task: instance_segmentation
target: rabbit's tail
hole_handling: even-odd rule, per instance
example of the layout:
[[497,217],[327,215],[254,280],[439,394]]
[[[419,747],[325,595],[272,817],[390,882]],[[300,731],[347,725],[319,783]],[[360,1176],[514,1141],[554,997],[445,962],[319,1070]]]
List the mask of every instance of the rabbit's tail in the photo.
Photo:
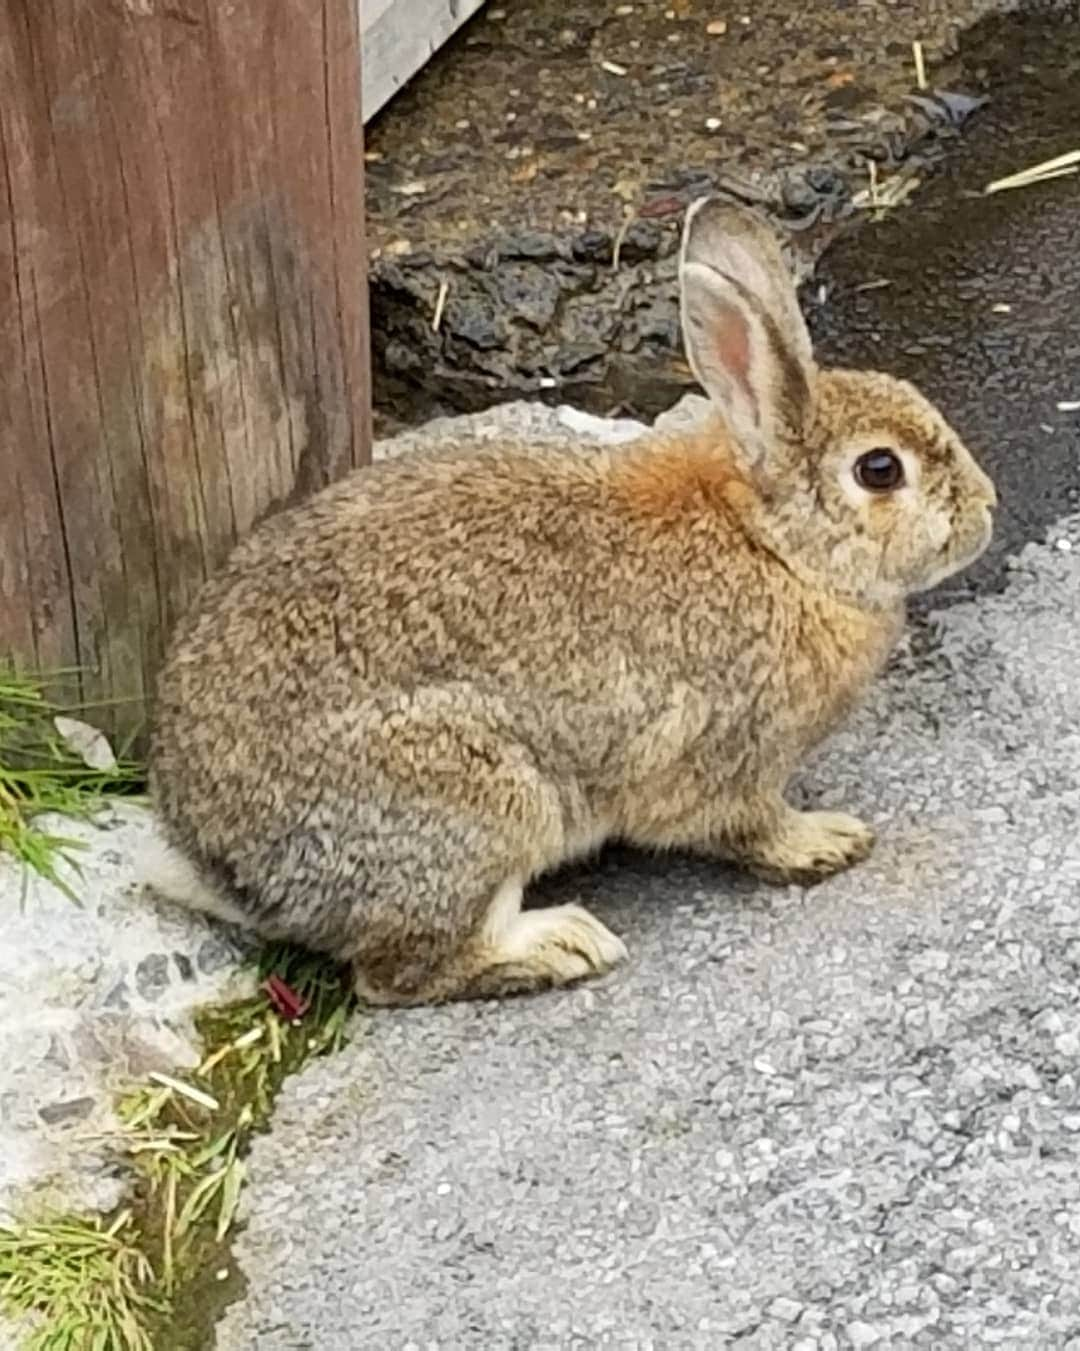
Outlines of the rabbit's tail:
[[165,840],[156,827],[139,845],[134,860],[136,881],[164,899],[225,921],[250,927],[251,921],[230,898],[224,889],[214,886],[185,854]]

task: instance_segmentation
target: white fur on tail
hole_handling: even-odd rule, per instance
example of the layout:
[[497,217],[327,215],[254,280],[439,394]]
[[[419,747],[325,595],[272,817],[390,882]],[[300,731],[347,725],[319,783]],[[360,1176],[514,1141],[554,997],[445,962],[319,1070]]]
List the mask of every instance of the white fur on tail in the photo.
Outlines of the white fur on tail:
[[134,860],[136,881],[167,900],[225,921],[248,927],[250,922],[225,894],[208,885],[191,861],[182,853],[164,841],[155,829],[139,845]]

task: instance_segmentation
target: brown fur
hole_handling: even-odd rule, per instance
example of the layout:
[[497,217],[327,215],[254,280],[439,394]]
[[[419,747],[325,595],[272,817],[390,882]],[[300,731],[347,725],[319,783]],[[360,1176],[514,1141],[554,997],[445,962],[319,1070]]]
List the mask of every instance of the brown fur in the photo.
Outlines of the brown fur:
[[718,423],[706,431],[656,444],[647,455],[628,455],[613,477],[614,491],[623,497],[629,510],[642,521],[651,521],[658,526],[669,526],[681,517],[721,514],[736,520],[755,494],[747,474],[740,468],[727,442],[727,435]]
[[[406,1003],[537,989],[607,969],[626,955],[619,939],[577,906],[520,914],[521,890],[532,877],[618,837],[649,848],[690,848],[737,860],[767,878],[813,880],[864,857],[873,839],[866,825],[839,813],[798,813],[782,793],[799,759],[843,717],[884,661],[901,627],[904,593],[971,558],[985,543],[994,491],[939,414],[913,390],[884,376],[817,371],[804,336],[777,352],[778,306],[791,325],[790,282],[770,271],[754,292],[769,322],[747,312],[750,384],[733,405],[720,378],[715,421],[692,433],[605,452],[449,444],[435,455],[382,464],[339,484],[257,530],[236,552],[179,630],[161,678],[151,767],[156,806],[174,847],[199,870],[200,904],[227,896],[264,935],[288,937],[353,961],[360,993],[377,1002]],[[894,498],[865,499],[851,487],[849,460],[867,438],[900,446],[919,482]],[[738,215],[726,231],[710,216],[717,323],[749,302],[724,282],[723,239],[737,237],[745,259],[760,227]],[[696,342],[708,343],[709,299],[699,306]],[[701,369],[720,369],[699,351]]]

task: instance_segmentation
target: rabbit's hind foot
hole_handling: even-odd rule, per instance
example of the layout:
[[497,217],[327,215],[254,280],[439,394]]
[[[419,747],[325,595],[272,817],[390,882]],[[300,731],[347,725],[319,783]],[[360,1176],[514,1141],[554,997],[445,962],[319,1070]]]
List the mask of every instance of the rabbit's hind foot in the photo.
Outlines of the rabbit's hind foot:
[[582,906],[570,904],[527,911],[521,910],[522,888],[518,881],[509,881],[497,890],[479,935],[443,964],[421,987],[403,991],[383,986],[374,989],[359,971],[356,983],[357,992],[367,1003],[387,1005],[415,1005],[462,999],[488,999],[550,989],[606,972],[627,959],[627,951],[622,941]]

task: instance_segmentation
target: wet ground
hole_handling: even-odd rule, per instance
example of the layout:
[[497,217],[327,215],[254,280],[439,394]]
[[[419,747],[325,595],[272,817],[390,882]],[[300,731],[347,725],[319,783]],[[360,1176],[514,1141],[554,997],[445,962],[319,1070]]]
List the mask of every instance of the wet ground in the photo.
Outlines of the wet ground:
[[[994,0],[935,3],[740,3],[520,0],[512,6],[489,5],[370,130],[368,204],[375,256],[372,287],[377,409],[383,431],[442,412],[470,410],[523,394],[567,400],[594,411],[654,412],[672,403],[689,379],[679,345],[673,271],[681,213],[690,197],[708,189],[760,196],[788,231],[795,263],[805,273],[851,212],[852,194],[866,189],[871,162],[886,191],[923,176],[954,142],[975,95],[1009,86],[1017,74],[1009,40],[993,25],[965,29],[978,15],[1004,7]],[[911,43],[922,41],[929,89],[962,96],[945,102],[918,98]],[[1076,0],[1046,0],[1024,8],[1043,17],[1075,14]]]
[[582,226],[613,232],[623,220],[624,208],[711,172],[768,172],[802,160],[838,162],[901,128],[904,96],[915,86],[912,41],[921,39],[933,83],[953,77],[958,30],[998,6],[930,0],[814,0],[796,6],[785,0],[519,0],[506,4],[491,0],[369,129],[368,210],[374,246],[393,255],[407,243],[415,251],[477,238],[479,230]]

